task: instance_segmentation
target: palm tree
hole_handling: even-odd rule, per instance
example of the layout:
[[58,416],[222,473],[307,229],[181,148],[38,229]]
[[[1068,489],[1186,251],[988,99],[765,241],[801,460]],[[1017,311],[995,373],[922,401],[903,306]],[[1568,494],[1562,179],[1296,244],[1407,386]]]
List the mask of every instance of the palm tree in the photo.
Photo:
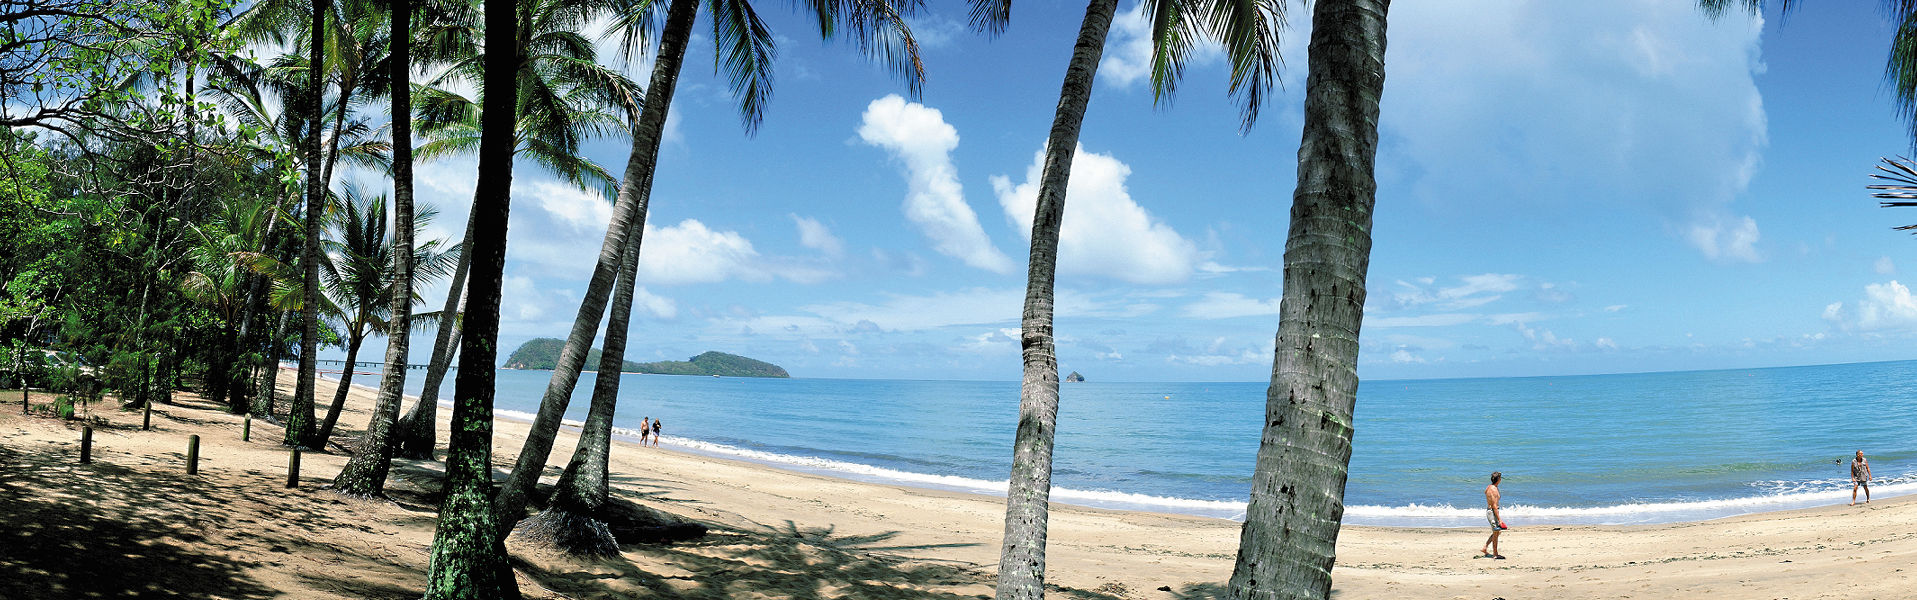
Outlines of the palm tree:
[[388,310],[390,314],[384,369],[372,418],[356,452],[333,482],[338,493],[363,497],[380,496],[389,471],[392,452],[390,440],[399,412],[408,367],[412,300],[416,293],[413,285],[416,214],[414,205],[411,85],[411,26],[413,9],[411,0],[390,0],[389,71],[394,162],[395,233],[391,252],[393,289]]
[[[672,96],[701,0],[672,0],[666,5],[653,71],[632,138],[632,148],[597,262],[571,329],[518,460],[497,499],[501,539],[521,516],[544,465],[587,353],[594,340],[629,239],[643,230],[654,169]],[[918,49],[904,18],[918,8],[918,0],[873,0],[846,4],[830,0],[805,0],[794,7],[817,19],[821,36],[829,39],[842,27],[862,52],[885,58],[895,74],[905,76],[914,95],[923,76]],[[740,100],[741,120],[749,133],[756,130],[771,90],[773,37],[750,3],[734,0],[706,0],[714,26],[713,44],[722,57],[734,96]],[[658,4],[649,0],[619,0],[614,26],[623,32],[623,45],[629,54],[649,36],[658,16]]]
[[[1312,39],[1309,44],[1303,128],[1284,264],[1284,276],[1273,370],[1267,394],[1264,426],[1236,564],[1227,591],[1230,598],[1328,598],[1350,455],[1358,353],[1376,188],[1374,176],[1379,102],[1383,89],[1387,0],[1317,0],[1313,5]],[[1232,67],[1231,89],[1243,100],[1245,128],[1255,120],[1261,100],[1275,77],[1278,35],[1286,10],[1282,0],[1247,3],[1218,2],[1183,7],[1166,0],[1152,0],[1146,8],[1154,17],[1154,83],[1161,97],[1169,93],[1194,39],[1203,33],[1223,42]]]
[[[578,145],[586,139],[628,131],[620,114],[629,114],[643,92],[622,74],[599,65],[593,45],[573,30],[588,17],[592,5],[570,0],[538,0],[525,7],[529,24],[517,47],[522,56],[517,107],[521,114],[515,134],[517,156],[530,159],[573,185],[613,197],[617,182],[603,167],[579,155]],[[419,403],[401,421],[395,444],[399,455],[422,459],[431,459],[439,389],[458,335],[456,317],[468,262],[462,259],[454,274]],[[480,105],[476,101],[438,87],[422,88],[420,131],[429,140],[419,148],[418,158],[425,161],[472,152],[480,144]],[[453,63],[433,85],[462,82],[483,86],[480,70],[485,54],[458,56],[441,51]],[[476,31],[465,25],[470,19],[451,19],[430,34],[437,46],[447,49],[471,48]]]
[[[1059,378],[1053,338],[1054,286],[1058,242],[1071,167],[1101,55],[1118,0],[1090,0],[1066,74],[1046,148],[1045,164],[1031,236],[1027,291],[1022,316],[1023,369],[1020,410],[1007,496],[1007,505],[996,596],[1001,599],[1034,599],[1043,597],[1044,564],[1054,433],[1059,397]],[[975,25],[994,30],[1001,29],[1008,12],[993,13],[974,10]],[[989,21],[979,21],[979,15],[992,15]]]
[[[397,259],[390,238],[394,236],[387,222],[384,196],[363,197],[356,186],[348,185],[328,222],[329,237],[323,244],[329,259],[321,264],[323,278],[334,305],[338,307],[347,352],[346,361],[333,401],[313,438],[306,445],[316,448],[325,448],[348,396],[359,349],[368,334],[387,332],[393,313],[389,311],[400,286],[392,268]],[[410,258],[415,266],[409,288],[445,275],[454,255],[443,250],[439,241],[416,246]],[[416,230],[436,217],[436,210],[428,208],[416,212],[411,227]],[[410,292],[400,300],[409,303],[417,300]]]
[[246,312],[246,295],[259,267],[257,249],[270,236],[275,225],[277,209],[269,198],[243,196],[229,199],[220,205],[213,219],[203,224],[187,224],[198,239],[188,253],[194,267],[181,282],[182,291],[190,299],[210,307],[221,320],[223,340],[214,348],[209,360],[206,386],[209,398],[217,402],[227,402],[234,413],[244,413],[248,408],[243,397],[234,390],[235,351],[239,346],[240,329]]
[[[472,260],[461,362],[455,385],[455,401],[441,506],[430,557],[425,600],[483,600],[519,598],[517,583],[506,561],[504,542],[497,534],[497,513],[493,510],[491,473],[492,419],[499,315],[514,152],[518,59],[512,53],[492,52],[484,61],[485,89],[482,135],[474,202]],[[485,47],[499,49],[513,46],[519,21],[517,6],[496,2],[485,7]]]

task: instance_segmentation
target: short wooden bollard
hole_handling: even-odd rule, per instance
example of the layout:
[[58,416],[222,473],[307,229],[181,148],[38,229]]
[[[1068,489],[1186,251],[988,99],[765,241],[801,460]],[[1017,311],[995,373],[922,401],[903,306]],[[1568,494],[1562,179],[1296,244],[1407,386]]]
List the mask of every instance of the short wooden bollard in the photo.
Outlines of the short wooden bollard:
[[90,426],[85,426],[82,431],[81,446],[80,463],[87,464],[91,462],[92,430]]
[[142,430],[150,430],[150,425],[152,410],[152,400],[148,399],[144,404]]
[[252,418],[250,414],[246,414],[244,418],[242,437],[242,441],[250,441],[250,433]]
[[187,474],[192,475],[196,475],[198,471],[197,465],[199,457],[200,435],[190,435],[187,451]]
[[299,483],[299,474],[301,451],[300,447],[295,447],[290,450],[290,455],[286,487],[289,488],[297,488]]

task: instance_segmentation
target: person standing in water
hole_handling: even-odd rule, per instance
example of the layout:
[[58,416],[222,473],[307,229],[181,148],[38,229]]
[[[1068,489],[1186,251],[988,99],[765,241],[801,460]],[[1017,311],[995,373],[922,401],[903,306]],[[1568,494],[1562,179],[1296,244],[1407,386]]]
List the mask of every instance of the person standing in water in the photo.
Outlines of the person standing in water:
[[1487,518],[1491,532],[1489,537],[1480,551],[1480,557],[1488,557],[1496,559],[1506,559],[1498,551],[1498,543],[1501,532],[1509,527],[1501,520],[1500,507],[1501,494],[1498,486],[1501,480],[1501,472],[1495,472],[1491,474],[1490,483],[1484,490],[1487,506]]
[[1857,491],[1860,486],[1863,490],[1866,504],[1870,503],[1870,492],[1868,486],[1871,476],[1869,464],[1861,450],[1857,450],[1854,460],[1850,464],[1851,478],[1853,482],[1852,499],[1850,505],[1854,506],[1856,502]]

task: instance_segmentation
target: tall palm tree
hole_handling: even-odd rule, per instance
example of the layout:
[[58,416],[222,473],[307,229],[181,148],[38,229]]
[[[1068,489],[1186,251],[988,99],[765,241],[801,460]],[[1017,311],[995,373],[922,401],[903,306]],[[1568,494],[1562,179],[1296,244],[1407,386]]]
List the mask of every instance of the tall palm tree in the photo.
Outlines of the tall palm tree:
[[[1239,551],[1227,591],[1230,598],[1328,598],[1351,450],[1359,345],[1376,189],[1374,170],[1378,139],[1379,100],[1383,92],[1386,19],[1389,0],[1318,0],[1311,5],[1313,21],[1308,53],[1303,128],[1286,250],[1278,332],[1263,429]],[[1278,37],[1287,4],[1281,0],[1248,3],[1212,2],[1181,6],[1174,0],[1147,0],[1154,22],[1154,84],[1161,97],[1169,93],[1194,41],[1205,34],[1223,43],[1232,68],[1231,89],[1243,100],[1245,128],[1254,122],[1261,100],[1275,79]]]
[[[1046,148],[1045,163],[1031,235],[1027,293],[1022,313],[1021,334],[1023,361],[1020,410],[1007,496],[1007,506],[996,594],[1001,600],[1043,598],[1044,564],[1055,428],[1059,397],[1059,377],[1054,345],[1054,285],[1058,243],[1071,167],[1101,56],[1118,0],[1090,0],[1067,70]],[[974,26],[994,31],[1002,29],[1009,14],[1009,3],[974,3]]]
[[[483,600],[519,598],[517,583],[507,562],[504,540],[497,535],[497,513],[493,510],[491,468],[493,402],[499,314],[513,165],[518,62],[513,53],[491,52],[484,62],[485,97],[474,203],[472,261],[460,367],[457,378],[442,503],[430,553],[426,600]],[[495,2],[484,7],[485,46],[496,49],[512,47],[520,20],[516,5]]]
[[[653,71],[632,138],[632,148],[601,249],[575,320],[515,467],[500,492],[497,503],[502,538],[520,517],[543,469],[587,353],[593,343],[629,239],[643,230],[654,170],[670,103],[701,0],[672,0],[666,5]],[[829,39],[842,28],[862,52],[884,58],[896,75],[904,75],[914,95],[924,76],[916,43],[904,19],[918,8],[919,0],[873,0],[845,3],[829,0],[805,0],[794,7],[817,19],[821,36]],[[713,26],[712,42],[721,57],[748,133],[756,130],[771,90],[773,37],[750,3],[740,0],[706,0]],[[629,53],[649,38],[658,16],[658,3],[648,0],[618,0],[614,26],[623,33],[623,45]]]
[[[529,159],[576,186],[613,197],[617,182],[603,167],[580,155],[578,145],[586,139],[628,131],[621,114],[630,114],[642,93],[639,87],[620,73],[600,65],[593,45],[575,31],[594,6],[574,0],[531,0],[524,8],[528,23],[517,45],[521,60],[518,106],[521,115],[515,133],[517,156]],[[419,402],[402,420],[394,442],[398,455],[423,459],[432,458],[438,393],[458,334],[456,317],[468,262],[464,259],[454,273]],[[420,130],[428,141],[419,148],[418,158],[425,161],[472,152],[480,144],[480,103],[438,87],[423,89]],[[479,69],[485,54],[455,55],[443,51],[436,54],[448,57],[452,64],[433,84],[462,82],[484,87]],[[478,33],[468,19],[454,18],[429,34],[441,48],[471,48],[470,42]]]
[[390,0],[389,68],[394,170],[394,212],[395,232],[391,252],[394,287],[388,310],[390,314],[384,368],[372,418],[356,452],[334,481],[334,489],[341,494],[365,497],[381,496],[393,450],[389,441],[399,414],[408,367],[412,300],[416,293],[413,285],[416,220],[414,201],[411,86],[412,56],[411,49],[413,5],[411,0]]
[[222,202],[211,220],[200,224],[187,224],[197,238],[188,253],[194,268],[182,279],[181,288],[189,299],[210,306],[222,322],[222,340],[213,350],[207,374],[207,394],[217,402],[229,402],[232,412],[243,413],[248,409],[244,397],[233,390],[239,334],[246,312],[246,296],[258,268],[257,250],[273,232],[277,209],[269,197],[242,196]]
[[[325,288],[340,311],[339,315],[347,351],[346,360],[333,400],[313,437],[306,445],[315,448],[325,448],[348,396],[360,347],[367,336],[374,333],[386,333],[393,313],[389,311],[400,288],[392,267],[397,260],[391,239],[398,222],[388,226],[385,196],[363,196],[356,186],[348,185],[328,222],[329,237],[323,244],[328,259],[321,264]],[[410,288],[445,275],[450,269],[455,255],[446,251],[437,240],[415,246],[410,258],[414,266]],[[417,210],[410,227],[416,229],[429,223],[436,215],[436,209]],[[401,297],[407,304],[416,301],[417,297],[410,293]]]

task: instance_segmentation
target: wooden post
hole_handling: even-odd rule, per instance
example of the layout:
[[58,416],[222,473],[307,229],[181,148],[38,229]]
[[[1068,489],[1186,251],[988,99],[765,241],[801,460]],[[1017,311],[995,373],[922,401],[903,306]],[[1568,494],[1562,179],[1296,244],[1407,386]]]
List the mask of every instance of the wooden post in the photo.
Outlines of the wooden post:
[[152,410],[152,399],[149,397],[144,401],[142,430],[150,430],[150,425]]
[[84,426],[82,431],[80,463],[87,464],[91,462],[92,430],[90,426]]
[[290,451],[290,455],[286,487],[289,488],[297,488],[299,483],[299,474],[301,451],[300,447],[293,447]]
[[197,465],[199,457],[200,435],[190,435],[187,451],[187,474],[192,475],[196,475],[198,471]]
[[250,441],[250,433],[252,418],[250,414],[246,414],[244,418],[242,437],[242,441]]

